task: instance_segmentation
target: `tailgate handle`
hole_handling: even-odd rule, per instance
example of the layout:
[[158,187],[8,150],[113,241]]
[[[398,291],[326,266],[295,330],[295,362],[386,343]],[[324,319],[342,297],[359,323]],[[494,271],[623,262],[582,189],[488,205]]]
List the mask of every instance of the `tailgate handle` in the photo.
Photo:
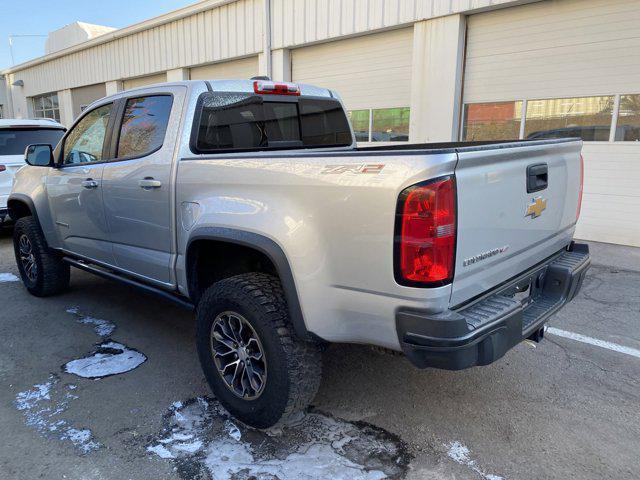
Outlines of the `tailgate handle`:
[[526,182],[527,186],[527,193],[530,193],[540,191],[546,189],[548,185],[548,165],[545,163],[530,165],[527,168],[527,178]]

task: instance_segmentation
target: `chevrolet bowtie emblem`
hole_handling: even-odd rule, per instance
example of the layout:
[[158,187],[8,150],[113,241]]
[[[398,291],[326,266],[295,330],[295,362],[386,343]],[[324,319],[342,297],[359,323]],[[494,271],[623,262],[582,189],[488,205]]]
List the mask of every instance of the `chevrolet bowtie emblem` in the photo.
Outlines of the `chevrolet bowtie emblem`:
[[525,216],[531,216],[531,218],[536,218],[540,216],[547,206],[547,200],[541,197],[537,197],[534,199],[532,199],[532,203],[528,205]]

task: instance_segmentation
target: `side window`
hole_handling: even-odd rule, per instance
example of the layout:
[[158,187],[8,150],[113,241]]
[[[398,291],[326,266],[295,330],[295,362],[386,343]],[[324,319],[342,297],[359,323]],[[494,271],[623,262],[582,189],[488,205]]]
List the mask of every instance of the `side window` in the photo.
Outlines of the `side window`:
[[137,157],[149,154],[161,147],[163,143],[172,105],[172,97],[168,95],[155,95],[128,99],[125,106],[120,131],[117,154],[117,158],[124,158]]
[[70,132],[66,138],[64,143],[63,154],[63,164],[67,165],[101,161],[104,142],[110,115],[112,110],[112,104],[108,104],[97,108],[86,115],[80,121]]

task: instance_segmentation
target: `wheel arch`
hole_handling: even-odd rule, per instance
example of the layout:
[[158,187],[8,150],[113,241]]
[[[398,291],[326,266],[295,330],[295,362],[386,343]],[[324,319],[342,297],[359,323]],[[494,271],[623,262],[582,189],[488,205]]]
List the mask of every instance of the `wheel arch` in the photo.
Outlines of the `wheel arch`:
[[21,218],[29,215],[33,216],[37,223],[39,224],[37,212],[33,200],[29,197],[23,194],[11,194],[7,201],[7,207],[9,215],[14,222]]
[[282,284],[286,299],[290,318],[296,334],[299,338],[319,340],[306,327],[298,294],[290,264],[282,248],[273,240],[261,234],[235,229],[223,227],[200,227],[195,229],[189,239],[186,250],[185,264],[189,297],[196,302],[198,298],[197,271],[198,243],[208,241],[220,244],[237,246],[254,251],[268,259],[271,263]]

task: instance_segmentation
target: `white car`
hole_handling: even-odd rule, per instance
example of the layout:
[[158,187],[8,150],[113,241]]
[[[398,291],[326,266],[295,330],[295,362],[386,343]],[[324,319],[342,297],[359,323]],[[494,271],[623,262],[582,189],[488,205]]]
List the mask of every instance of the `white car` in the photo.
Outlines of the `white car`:
[[53,120],[45,119],[26,120],[22,119],[0,119],[0,226],[8,219],[7,210],[7,199],[12,187],[15,172],[24,165],[24,158],[25,148],[31,144],[49,144],[55,147],[66,130],[61,124]]

